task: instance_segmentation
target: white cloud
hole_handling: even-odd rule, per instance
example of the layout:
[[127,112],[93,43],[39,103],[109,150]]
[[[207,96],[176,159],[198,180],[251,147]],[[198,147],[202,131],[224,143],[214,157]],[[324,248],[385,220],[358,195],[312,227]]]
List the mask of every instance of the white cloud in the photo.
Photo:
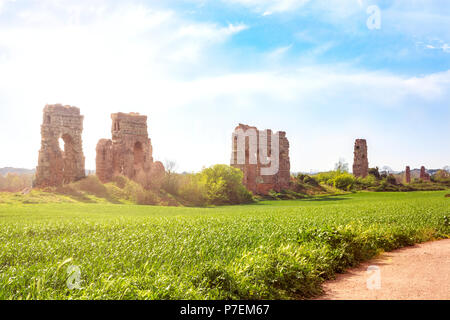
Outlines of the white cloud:
[[[173,93],[178,79],[190,74],[194,77],[211,69],[211,65],[205,63],[210,57],[209,52],[236,34],[246,29],[246,25],[238,23],[225,25],[197,22],[184,19],[172,10],[153,10],[144,6],[123,5],[116,8],[104,7],[102,1],[98,7],[93,7],[87,2],[79,3],[77,9],[66,7],[49,9],[48,3],[39,7],[18,12],[14,22],[0,29],[0,123],[0,145],[15,149],[7,155],[15,160],[1,159],[13,165],[33,166],[39,147],[39,121],[42,109],[46,103],[72,104],[80,107],[85,115],[85,149],[88,167],[93,167],[95,145],[99,138],[109,136],[109,114],[118,111],[139,111],[149,115],[151,120],[182,103],[185,97]],[[20,122],[25,128],[14,142],[4,139]],[[26,149],[16,149],[19,144],[27,145]]]
[[274,13],[286,12],[295,10],[301,7],[311,0],[221,0],[233,4],[239,4],[252,9],[260,13],[264,16],[270,15]]
[[17,1],[15,0],[0,0],[0,15],[5,6],[9,4],[7,3],[11,3]]
[[[246,122],[260,127],[287,131],[291,144],[292,170],[327,169],[341,156],[351,161],[352,138],[363,136],[383,144],[379,151],[373,143],[370,151],[385,157],[392,167],[401,168],[402,152],[413,152],[397,147],[408,144],[417,134],[407,122],[412,119],[425,123],[428,116],[422,110],[431,110],[436,106],[449,105],[450,71],[419,77],[406,77],[385,73],[310,64],[308,68],[287,65],[273,69],[269,62],[262,71],[240,71],[226,66],[234,57],[219,57],[214,53],[227,50],[222,45],[234,35],[245,30],[247,26],[238,22],[227,25],[189,21],[170,10],[156,10],[141,6],[123,6],[111,9],[103,2],[97,7],[85,2],[83,7],[63,8],[65,15],[43,9],[22,11],[17,22],[0,29],[0,144],[3,150],[12,150],[2,155],[0,166],[8,165],[30,167],[35,165],[40,142],[39,131],[42,107],[48,102],[77,105],[85,116],[83,139],[88,168],[94,168],[95,148],[98,139],[110,136],[110,113],[134,111],[149,115],[149,131],[156,159],[176,159],[181,170],[199,170],[201,166],[229,162],[231,132],[238,122]],[[398,125],[389,127],[385,120],[377,120],[379,109],[402,116]],[[292,46],[283,46],[266,55],[276,60],[290,50]],[[325,52],[333,44],[326,43],[314,49],[313,56]],[[434,159],[448,158],[450,148],[439,146],[440,153]],[[446,130],[444,126],[434,126],[424,134],[437,135],[436,130]],[[410,156],[418,162],[426,152]],[[10,139],[11,132],[15,132],[15,139]],[[378,160],[371,156],[375,165]],[[444,113],[443,120],[449,115]]]
[[292,43],[291,45],[280,47],[273,50],[267,54],[267,58],[269,62],[277,62],[284,57],[287,52],[292,48]]
[[[371,164],[382,165],[388,162],[397,169],[401,169],[407,153],[411,165],[424,161],[431,166],[440,166],[439,161],[431,163],[428,157],[444,159],[450,155],[445,151],[446,155],[429,150],[426,156],[420,151],[429,147],[414,141],[418,132],[410,130],[429,121],[429,116],[450,99],[450,95],[447,89],[450,83],[450,71],[422,77],[403,77],[385,73],[343,70],[317,66],[280,73],[275,71],[230,74],[171,84],[171,90],[177,93],[177,98],[171,98],[166,103],[175,107],[177,114],[188,116],[180,122],[200,118],[199,122],[193,123],[200,128],[192,131],[178,121],[173,122],[172,126],[181,128],[170,130],[172,137],[168,146],[176,145],[180,134],[190,143],[177,146],[179,154],[192,154],[183,158],[183,165],[198,170],[201,166],[227,161],[230,148],[229,136],[232,129],[239,121],[260,127],[287,131],[291,144],[291,158],[293,170],[325,169],[331,168],[340,155],[351,161],[351,149],[354,137],[367,137],[371,142]],[[436,126],[427,133],[420,132],[430,139],[437,134],[446,134],[445,126]],[[173,158],[180,159],[179,155],[173,154]],[[443,113],[443,123],[448,115]],[[383,113],[385,118],[376,119]],[[166,148],[166,154],[172,152]]]
[[450,45],[441,40],[437,39],[433,39],[435,40],[431,40],[426,43],[425,43],[421,41],[416,42],[416,47],[419,48],[430,50],[438,50],[446,53],[450,53]]

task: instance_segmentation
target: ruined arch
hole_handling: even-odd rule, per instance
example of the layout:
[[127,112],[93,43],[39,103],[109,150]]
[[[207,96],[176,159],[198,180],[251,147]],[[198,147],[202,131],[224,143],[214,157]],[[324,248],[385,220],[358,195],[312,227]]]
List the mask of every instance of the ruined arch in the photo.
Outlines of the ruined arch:
[[[85,160],[82,147],[82,143],[83,117],[80,113],[79,109],[75,107],[58,105],[47,105],[44,109],[43,123],[41,127],[41,146],[36,174],[36,186],[41,187],[56,186],[82,179],[85,175]],[[64,143],[64,148],[60,149],[59,139],[62,139]]]

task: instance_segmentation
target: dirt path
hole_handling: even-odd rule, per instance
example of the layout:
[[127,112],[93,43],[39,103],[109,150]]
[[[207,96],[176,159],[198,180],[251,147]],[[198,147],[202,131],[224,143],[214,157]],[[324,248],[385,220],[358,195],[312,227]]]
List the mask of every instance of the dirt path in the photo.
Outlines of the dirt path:
[[[326,282],[323,286],[325,293],[319,300],[352,300],[356,299],[367,300],[383,299],[388,300],[412,300],[421,299],[426,300],[433,299],[450,300],[450,239],[430,242],[385,253],[373,260],[362,264],[358,267],[350,270],[344,274],[337,275],[335,280]],[[374,270],[370,272],[366,271],[370,265]],[[380,289],[375,289],[380,285]]]

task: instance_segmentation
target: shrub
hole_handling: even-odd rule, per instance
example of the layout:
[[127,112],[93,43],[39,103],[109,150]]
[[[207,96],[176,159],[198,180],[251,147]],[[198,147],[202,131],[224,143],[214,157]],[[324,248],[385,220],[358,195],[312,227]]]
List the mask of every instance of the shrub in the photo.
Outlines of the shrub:
[[122,189],[125,188],[126,185],[129,180],[129,179],[124,176],[120,175],[113,177],[113,181],[116,186]]
[[303,180],[304,183],[307,184],[311,185],[312,186],[319,186],[319,182],[315,179],[313,177],[306,175]]
[[386,182],[390,184],[396,185],[397,183],[395,177],[392,175],[388,175],[386,178]]
[[214,205],[235,204],[248,203],[253,201],[253,196],[245,187],[242,183],[243,175],[240,170],[227,165],[215,165],[209,168],[204,168],[200,173],[184,175],[182,179],[178,179],[177,184],[179,184],[177,193],[185,200],[191,204],[200,206],[205,205]]
[[375,187],[379,185],[377,178],[373,175],[369,174],[369,175],[363,178],[361,177],[357,178],[355,182],[358,186],[364,189],[372,187]]
[[340,174],[336,176],[333,180],[333,186],[336,188],[343,190],[351,190],[355,182],[355,177],[352,175],[348,173],[340,173]]
[[436,172],[436,174],[431,177],[432,181],[443,184],[449,186],[450,186],[450,173],[445,170],[440,170]]
[[107,189],[98,178],[96,175],[90,175],[85,178],[73,183],[73,186],[76,190],[85,192],[94,195],[98,197],[107,197],[108,195],[108,191]]
[[161,185],[162,189],[169,193],[170,194],[175,195],[179,195],[181,186],[185,180],[185,175],[170,172],[166,172]]
[[202,170],[200,174],[201,183],[205,186],[206,190],[207,202],[210,204],[215,204],[219,205],[224,204],[234,204],[247,203],[252,201],[252,195],[245,187],[242,182],[243,174],[241,170],[227,165],[216,165]]
[[139,191],[136,196],[136,203],[140,205],[155,205],[159,203],[159,199],[158,197],[153,191],[149,190],[141,190],[143,191]]
[[181,197],[188,202],[193,205],[200,206],[205,205],[207,201],[206,188],[202,182],[200,178],[199,174],[186,174],[183,180],[184,180],[178,192]]
[[375,177],[375,179],[380,180],[381,180],[381,176],[379,172],[379,168],[377,167],[375,168],[369,168],[369,172],[368,170],[369,175],[371,175]]
[[323,183],[330,185],[333,185],[333,181],[335,177],[339,174],[337,171],[330,171],[328,172],[321,172],[314,176],[318,182]]
[[33,183],[33,174],[23,174],[9,173],[5,176],[4,177],[1,173],[0,176],[0,191],[14,192],[18,192],[26,188],[28,188],[32,187]]

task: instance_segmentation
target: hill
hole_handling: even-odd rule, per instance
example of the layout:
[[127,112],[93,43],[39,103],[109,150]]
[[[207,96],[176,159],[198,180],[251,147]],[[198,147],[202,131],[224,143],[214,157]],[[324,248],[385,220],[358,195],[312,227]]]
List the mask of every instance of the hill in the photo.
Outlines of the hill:
[[5,168],[0,168],[0,175],[7,175],[8,173],[23,174],[33,174],[35,173],[35,169],[16,168],[10,167],[3,167]]

